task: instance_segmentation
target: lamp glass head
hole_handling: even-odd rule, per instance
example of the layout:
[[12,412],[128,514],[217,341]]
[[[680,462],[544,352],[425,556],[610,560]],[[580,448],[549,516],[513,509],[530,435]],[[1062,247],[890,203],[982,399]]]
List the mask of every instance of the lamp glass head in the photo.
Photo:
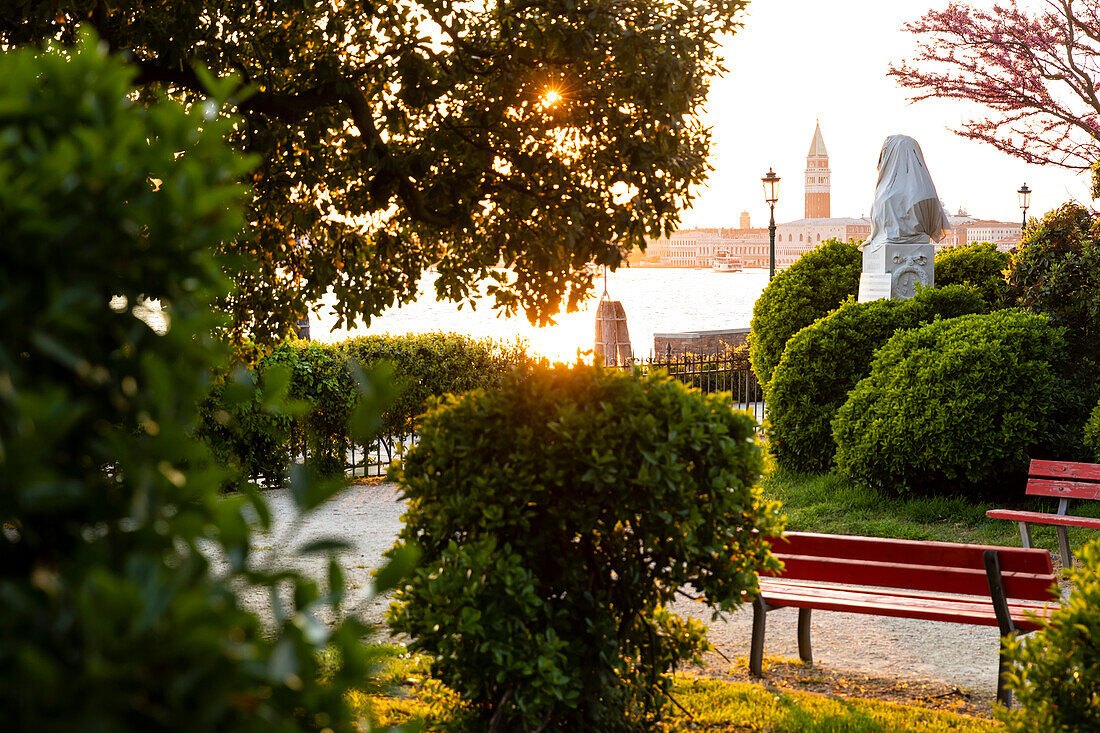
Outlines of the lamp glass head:
[[1025,182],[1022,187],[1018,191],[1020,208],[1025,209],[1030,208],[1030,196],[1032,192]]
[[772,169],[769,169],[768,173],[761,179],[763,184],[765,199],[770,205],[774,205],[778,200],[778,184],[781,179],[776,175]]

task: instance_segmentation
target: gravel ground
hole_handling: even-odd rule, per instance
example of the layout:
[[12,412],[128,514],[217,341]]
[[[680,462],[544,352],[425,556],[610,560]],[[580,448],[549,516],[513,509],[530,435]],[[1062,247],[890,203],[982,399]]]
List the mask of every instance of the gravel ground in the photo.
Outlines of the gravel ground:
[[[999,640],[997,628],[830,612],[815,611],[812,625],[815,663],[829,669],[905,679],[935,681],[993,697],[995,689]],[[382,553],[392,545],[401,525],[402,506],[395,484],[365,485],[359,484],[339,495],[304,520],[295,522],[293,504],[285,489],[266,492],[274,523],[271,533],[253,535],[258,561],[281,567],[293,567],[323,579],[327,560],[297,558],[293,550],[308,540],[337,535],[354,542],[354,549],[342,555],[349,591],[347,607],[367,622],[378,623],[388,603],[387,599],[370,599],[370,571],[382,563]],[[748,656],[751,633],[751,608],[740,609],[725,620],[711,622],[709,610],[702,604],[683,599],[672,608],[682,616],[697,618],[709,625],[711,642],[730,660]],[[782,609],[768,614],[765,655],[797,659],[796,610]],[[245,600],[261,614],[267,614],[267,597],[257,594]]]

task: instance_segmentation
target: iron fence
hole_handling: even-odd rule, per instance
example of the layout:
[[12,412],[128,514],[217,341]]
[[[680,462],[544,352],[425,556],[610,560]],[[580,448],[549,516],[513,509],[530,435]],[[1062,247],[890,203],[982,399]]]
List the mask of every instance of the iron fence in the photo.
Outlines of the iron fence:
[[643,373],[658,369],[664,369],[674,378],[705,393],[730,392],[735,408],[750,412],[759,423],[764,418],[764,400],[762,388],[743,355],[726,352],[718,352],[711,354],[685,354],[679,355],[668,353],[643,359],[636,359],[631,363],[616,366],[625,369],[638,368]]
[[[734,408],[750,412],[759,423],[764,418],[764,401],[762,389],[755,375],[742,356],[738,357],[727,353],[716,353],[707,355],[693,354],[678,355],[666,354],[614,366],[621,369],[637,369],[643,374],[659,369],[666,370],[671,377],[706,393],[730,392]],[[384,476],[391,462],[400,451],[416,443],[416,434],[383,436],[371,445],[347,443],[345,471],[352,477],[371,477]]]

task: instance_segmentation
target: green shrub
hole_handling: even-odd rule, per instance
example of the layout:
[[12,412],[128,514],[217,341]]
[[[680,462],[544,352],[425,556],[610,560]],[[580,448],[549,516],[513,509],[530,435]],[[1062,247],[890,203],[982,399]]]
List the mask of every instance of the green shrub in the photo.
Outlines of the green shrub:
[[1066,348],[1062,330],[1052,327],[1045,317],[1005,309],[988,315],[964,316],[897,333],[876,353],[869,376],[857,384],[838,413],[834,425],[837,464],[842,474],[873,487],[894,492],[963,493],[976,492],[1017,497],[1028,465],[1029,451],[1052,426],[1053,396],[1061,387],[1052,363],[1063,360]]
[[[335,564],[326,590],[292,572],[272,573],[250,559],[247,508],[268,528],[266,507],[255,494],[219,497],[226,472],[214,468],[205,447],[193,437],[197,406],[214,365],[226,356],[212,335],[219,324],[213,305],[229,291],[214,250],[240,232],[240,185],[248,165],[224,148],[235,124],[213,100],[195,99],[189,111],[174,103],[136,105],[131,83],[136,75],[88,34],[65,50],[0,54],[0,199],[5,241],[0,250],[0,520],[0,703],[5,729],[24,731],[232,730],[239,731],[357,730],[345,699],[351,686],[369,683],[369,655],[360,640],[367,629],[353,621],[323,626],[316,614],[339,603],[343,586]],[[270,629],[242,607],[240,593],[250,589],[280,597]],[[293,494],[307,508],[334,490],[302,474]],[[156,329],[149,326],[146,298],[159,300],[169,318]],[[320,678],[319,653],[327,647],[337,660]]]
[[1074,351],[1093,360],[1092,368],[1085,370],[1095,379],[1099,370],[1094,363],[1100,359],[1100,227],[1091,213],[1076,203],[1067,203],[1028,227],[1021,243],[1011,258],[1007,278],[1009,294],[1021,306],[1030,311],[1048,315],[1054,325],[1068,328],[1067,336]]
[[921,289],[914,298],[903,300],[879,300],[863,303],[850,300],[828,316],[803,329],[790,339],[767,391],[769,445],[777,462],[789,469],[806,472],[831,470],[836,450],[832,435],[832,422],[854,386],[869,373],[874,352],[898,330],[914,328],[937,318],[951,318],[966,314],[983,312],[987,309],[978,293],[957,285],[943,288]]
[[1070,572],[1073,591],[1053,614],[1044,628],[1027,637],[1013,637],[1005,642],[1005,653],[1013,663],[1006,677],[1007,686],[1013,690],[1018,704],[1010,711],[1000,710],[998,714],[1010,732],[1059,731],[1091,733],[1100,729],[1100,640],[1100,540],[1093,540],[1076,553],[1082,566]]
[[367,336],[350,339],[337,346],[347,356],[365,365],[382,360],[391,363],[403,386],[402,395],[384,412],[382,432],[394,435],[408,435],[416,431],[417,419],[424,411],[430,398],[449,393],[461,393],[477,388],[495,388],[512,370],[523,370],[532,360],[521,343],[472,338],[453,333],[436,332],[396,336]]
[[[200,434],[223,464],[238,466],[252,478],[262,477],[267,485],[282,485],[291,456],[304,455],[321,475],[338,476],[344,471],[349,441],[346,422],[358,404],[359,392],[352,363],[368,367],[386,361],[393,369],[401,394],[384,412],[375,437],[383,441],[398,440],[414,432],[417,420],[430,397],[497,385],[508,371],[525,368],[528,358],[521,345],[474,339],[456,334],[433,333],[418,335],[360,337],[333,344],[298,341],[284,342],[237,378],[259,386],[253,397],[228,404],[223,398],[224,376],[202,403]],[[288,395],[303,406],[303,413],[295,418],[264,409],[265,383],[272,369],[289,373]]]
[[754,305],[749,341],[751,358],[754,370],[761,383],[767,385],[790,337],[806,326],[834,310],[850,296],[856,294],[862,269],[862,255],[856,244],[830,239],[803,255],[790,266],[777,274],[764,290]]
[[731,410],[728,394],[701,395],[659,372],[645,377],[581,365],[537,369],[525,377],[508,378],[498,390],[479,390],[437,401],[424,417],[419,442],[392,473],[410,504],[396,550],[418,544],[424,552],[421,568],[399,593],[388,619],[393,630],[410,636],[410,648],[433,656],[433,673],[462,696],[478,721],[474,729],[526,730],[634,730],[663,710],[673,666],[705,649],[705,628],[661,610],[689,583],[716,609],[729,610],[756,586],[756,569],[773,565],[761,536],[779,531],[777,506],[763,503],[755,486],[763,464],[750,415]]
[[1009,253],[998,251],[995,245],[990,243],[977,243],[945,248],[936,253],[934,265],[936,287],[959,285],[975,290],[988,305],[991,310],[1009,307],[1008,288],[1005,273],[1010,257]]
[[1092,451],[1092,459],[1096,461],[1100,462],[1100,403],[1097,403],[1090,416],[1084,428],[1084,443],[1086,447]]

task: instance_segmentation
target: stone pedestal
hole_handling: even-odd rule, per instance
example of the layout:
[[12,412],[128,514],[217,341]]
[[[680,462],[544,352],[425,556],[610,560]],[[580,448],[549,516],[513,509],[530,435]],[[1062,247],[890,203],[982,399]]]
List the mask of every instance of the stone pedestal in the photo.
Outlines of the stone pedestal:
[[927,287],[934,287],[934,246],[929,244],[886,244],[874,252],[865,250],[863,254],[863,272],[861,276],[858,299],[861,303],[882,298],[903,299],[913,297],[918,284]]

